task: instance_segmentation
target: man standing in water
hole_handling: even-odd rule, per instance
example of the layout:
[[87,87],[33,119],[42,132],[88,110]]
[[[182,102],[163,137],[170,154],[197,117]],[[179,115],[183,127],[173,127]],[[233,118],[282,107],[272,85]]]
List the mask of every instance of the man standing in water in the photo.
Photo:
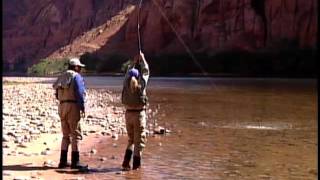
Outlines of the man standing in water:
[[149,68],[144,56],[144,55],[140,50],[140,54],[136,56],[131,64],[130,64],[124,79],[122,94],[122,102],[125,106],[126,110],[125,115],[126,123],[126,127],[128,134],[128,144],[125,152],[124,159],[122,164],[123,170],[131,170],[130,164],[131,158],[133,153],[133,170],[139,169],[141,165],[142,152],[145,146],[146,142],[146,109],[147,101],[146,88],[149,77]]
[[58,166],[60,168],[66,168],[68,165],[67,161],[68,149],[70,142],[72,147],[71,166],[72,169],[87,169],[89,165],[81,165],[79,159],[79,142],[82,138],[80,124],[80,118],[85,116],[85,108],[84,103],[85,93],[85,88],[84,81],[82,77],[79,73],[81,72],[81,68],[86,66],[82,64],[78,58],[73,58],[69,60],[69,65],[68,70],[58,77],[57,81],[53,85],[53,87],[56,91],[56,98],[60,101],[59,108],[59,114],[61,121],[61,125],[63,136],[61,145],[61,149],[60,162]]

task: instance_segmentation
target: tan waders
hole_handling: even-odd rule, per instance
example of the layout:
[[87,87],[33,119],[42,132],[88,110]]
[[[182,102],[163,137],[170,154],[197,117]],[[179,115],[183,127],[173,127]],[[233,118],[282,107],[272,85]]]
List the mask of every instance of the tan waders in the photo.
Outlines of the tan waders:
[[146,114],[145,110],[126,110],[125,116],[126,120],[126,127],[128,135],[128,143],[124,158],[124,160],[122,166],[124,170],[130,170],[130,162],[132,154],[133,154],[133,165],[132,169],[136,169],[140,168],[141,164],[141,156],[147,140],[146,137]]
[[67,102],[62,101],[59,107],[59,113],[61,120],[61,125],[63,136],[61,146],[61,157],[59,165],[59,168],[67,167],[67,157],[68,147],[71,141],[71,150],[72,148],[71,159],[72,163],[71,164],[71,168],[76,169],[80,169],[87,168],[87,165],[81,165],[79,162],[79,141],[82,140],[81,130],[80,123],[80,111],[79,107],[76,103],[71,101]]

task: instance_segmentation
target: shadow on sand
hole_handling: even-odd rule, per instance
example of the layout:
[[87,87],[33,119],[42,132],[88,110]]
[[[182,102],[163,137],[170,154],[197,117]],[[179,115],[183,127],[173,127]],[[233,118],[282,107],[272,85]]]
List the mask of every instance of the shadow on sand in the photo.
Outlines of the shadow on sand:
[[25,165],[7,165],[3,166],[3,170],[16,171],[42,171],[54,169],[57,173],[70,174],[82,174],[101,173],[121,173],[123,169],[119,168],[92,168],[80,170],[76,169],[72,169],[68,168],[64,169],[59,169],[56,167],[52,167],[34,166],[30,166],[27,164],[23,164]]
[[3,170],[19,171],[34,171],[45,170],[56,169],[56,167],[48,167],[38,166],[34,166],[18,165],[5,165],[4,167],[3,165]]
[[54,170],[58,173],[71,174],[83,174],[100,173],[121,173],[122,171],[122,169],[120,168],[92,168],[81,170],[73,169],[69,169],[69,168],[67,169],[60,169]]

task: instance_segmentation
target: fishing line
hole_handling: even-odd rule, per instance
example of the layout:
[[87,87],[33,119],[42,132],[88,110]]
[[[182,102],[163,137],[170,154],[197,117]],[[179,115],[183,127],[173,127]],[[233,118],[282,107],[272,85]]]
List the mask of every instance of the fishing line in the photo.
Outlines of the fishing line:
[[[205,76],[208,76],[208,74],[204,68],[201,65],[194,55],[191,50],[184,41],[179,34],[175,29],[175,28],[169,20],[165,13],[163,11],[159,4],[154,0],[151,1],[156,5],[159,10],[160,13],[166,21],[170,27],[177,37],[180,42],[184,47],[189,55],[193,61],[195,63]],[[209,80],[211,84],[216,90],[215,84],[210,78]]]

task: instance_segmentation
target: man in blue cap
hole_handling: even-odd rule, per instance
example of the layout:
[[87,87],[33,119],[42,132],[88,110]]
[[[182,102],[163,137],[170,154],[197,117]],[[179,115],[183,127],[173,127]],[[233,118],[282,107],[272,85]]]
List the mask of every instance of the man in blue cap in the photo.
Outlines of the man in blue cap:
[[144,55],[140,50],[140,54],[135,57],[133,61],[129,67],[127,72],[125,76],[122,93],[122,102],[125,106],[126,110],[125,115],[126,123],[126,127],[128,135],[128,144],[125,152],[124,159],[122,164],[123,170],[131,170],[130,163],[133,154],[133,165],[132,169],[135,170],[141,168],[141,162],[142,152],[146,144],[146,113],[147,99],[146,88],[149,77],[149,67],[145,59]]

